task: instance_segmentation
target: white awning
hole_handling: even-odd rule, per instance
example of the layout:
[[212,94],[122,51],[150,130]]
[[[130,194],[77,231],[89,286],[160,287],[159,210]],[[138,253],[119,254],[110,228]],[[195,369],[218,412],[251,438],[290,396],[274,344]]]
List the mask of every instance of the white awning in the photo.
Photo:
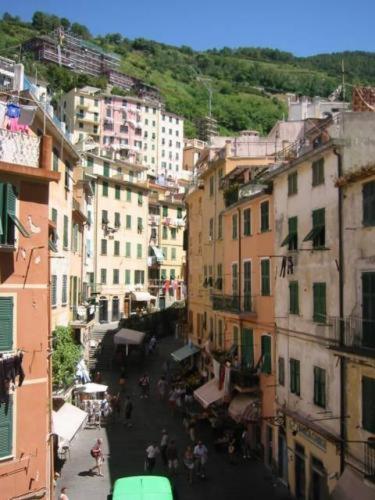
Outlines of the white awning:
[[52,414],[53,430],[53,434],[55,434],[65,441],[69,443],[74,437],[78,431],[84,423],[88,416],[86,412],[66,402],[57,412],[53,411]]
[[224,395],[224,388],[219,389],[219,384],[218,380],[214,378],[196,390],[194,392],[194,396],[199,403],[205,408],[206,408],[211,404],[219,400],[223,399]]
[[114,343],[117,345],[139,345],[142,343],[145,336],[145,332],[137,331],[138,330],[127,329],[123,328],[117,332],[114,336]]
[[148,302],[151,300],[156,300],[157,298],[158,297],[153,296],[148,292],[144,292],[136,291],[131,293],[131,298],[133,301],[140,302]]
[[228,408],[228,413],[230,417],[234,420],[239,423],[241,422],[257,420],[259,417],[259,398],[243,394],[237,394],[232,400]]
[[107,391],[108,387],[108,386],[100,384],[90,382],[78,388],[79,391],[85,393],[89,394],[96,393],[102,393]]
[[155,246],[150,246],[150,247],[156,258],[159,263],[163,263],[164,261],[164,256],[163,252],[159,247]]

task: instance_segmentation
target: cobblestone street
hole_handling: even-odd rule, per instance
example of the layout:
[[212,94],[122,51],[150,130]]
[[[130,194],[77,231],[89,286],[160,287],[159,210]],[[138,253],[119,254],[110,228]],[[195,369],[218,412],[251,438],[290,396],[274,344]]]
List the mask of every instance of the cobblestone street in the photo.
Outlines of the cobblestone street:
[[[178,449],[181,455],[189,441],[182,424],[181,416],[177,414],[173,416],[166,403],[158,400],[155,389],[155,384],[161,373],[162,364],[169,354],[181,345],[181,342],[169,337],[160,341],[157,354],[148,357],[142,365],[137,357],[130,358],[127,393],[131,395],[134,404],[133,427],[129,429],[118,423],[111,423],[100,430],[85,429],[78,434],[72,444],[70,456],[63,468],[57,491],[63,486],[67,487],[70,500],[88,499],[93,500],[103,500],[108,499],[115,480],[122,476],[143,474],[145,449],[151,440],[156,440],[159,445],[162,429],[166,427],[170,438],[176,440]],[[187,500],[191,499],[202,500],[210,499],[219,500],[254,499],[280,500],[289,498],[287,489],[274,484],[272,476],[261,463],[254,461],[245,462],[239,457],[237,465],[230,465],[226,453],[217,453],[213,448],[211,432],[207,424],[202,424],[197,429],[197,434],[207,445],[209,452],[207,471],[208,476],[206,480],[195,479],[192,485],[188,483],[185,470],[181,467],[174,483],[178,500]],[[103,449],[105,457],[103,478],[91,475],[88,470],[94,465],[89,451],[98,437],[103,438]],[[145,371],[151,376],[151,394],[149,399],[139,399],[138,377]],[[103,374],[104,382],[109,384],[110,393],[118,392],[118,373],[107,372]],[[154,473],[162,475],[168,473],[158,458]]]

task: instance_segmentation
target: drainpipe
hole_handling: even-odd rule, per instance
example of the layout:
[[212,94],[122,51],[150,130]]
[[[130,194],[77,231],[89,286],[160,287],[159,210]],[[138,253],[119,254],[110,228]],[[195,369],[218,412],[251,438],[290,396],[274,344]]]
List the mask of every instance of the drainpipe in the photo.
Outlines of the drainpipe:
[[241,262],[242,256],[241,241],[241,213],[240,208],[237,209],[238,213],[238,225],[237,229],[238,233],[238,284],[239,306],[240,311],[241,309],[241,295],[242,273],[242,269]]
[[[338,221],[339,243],[339,345],[343,346],[345,342],[344,308],[344,267],[343,214],[343,189],[340,185],[338,188]],[[345,388],[346,372],[346,364],[345,357],[340,356],[340,470],[342,475],[345,467],[345,450],[346,428],[345,416],[346,402]],[[336,149],[332,150],[337,157],[337,176],[342,177],[342,154]]]

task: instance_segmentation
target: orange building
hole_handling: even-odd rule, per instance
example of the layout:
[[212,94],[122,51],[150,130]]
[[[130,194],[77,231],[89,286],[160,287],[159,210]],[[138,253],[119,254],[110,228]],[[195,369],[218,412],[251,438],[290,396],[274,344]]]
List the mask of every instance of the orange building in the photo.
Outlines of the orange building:
[[[0,499],[31,498],[52,498],[51,463],[51,427],[50,342],[49,235],[48,204],[50,182],[58,182],[60,174],[50,170],[52,150],[52,139],[47,136],[37,136],[0,129],[0,354]],[[14,385],[9,378],[9,367],[14,367],[17,374]],[[22,354],[24,378],[19,366]]]

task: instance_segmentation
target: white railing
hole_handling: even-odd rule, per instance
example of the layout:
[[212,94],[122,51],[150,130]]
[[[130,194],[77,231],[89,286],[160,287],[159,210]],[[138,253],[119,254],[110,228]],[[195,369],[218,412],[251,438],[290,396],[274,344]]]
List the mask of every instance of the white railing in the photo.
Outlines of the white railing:
[[23,133],[17,132],[11,132],[4,129],[0,129],[0,161],[39,168],[40,142],[40,137],[29,136]]

